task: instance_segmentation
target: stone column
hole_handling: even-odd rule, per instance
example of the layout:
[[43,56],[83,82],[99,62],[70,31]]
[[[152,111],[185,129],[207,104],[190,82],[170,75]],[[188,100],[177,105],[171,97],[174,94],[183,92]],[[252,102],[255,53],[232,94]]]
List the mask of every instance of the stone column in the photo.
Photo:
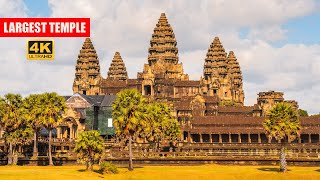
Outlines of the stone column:
[[259,132],[258,135],[258,143],[261,143],[261,137]]
[[190,144],[191,140],[191,135],[189,131],[188,132],[188,138],[187,140]]
[[184,133],[185,132],[181,133],[181,140],[184,141]]
[[268,137],[268,143],[271,143],[272,138]]
[[241,143],[241,134],[239,132],[238,137],[238,143]]
[[202,135],[203,134],[199,133],[200,139],[200,143],[203,143]]
[[213,143],[212,138],[212,134],[209,134],[209,137],[210,143]]
[[229,132],[229,143],[232,143],[231,134]]
[[73,127],[71,126],[72,127],[68,127],[70,128],[70,132],[69,137],[71,140],[73,137]]
[[222,143],[222,137],[220,133],[219,136],[219,143]]
[[61,138],[61,127],[57,127],[56,130],[57,128],[57,138]]
[[299,136],[298,139],[298,143],[301,143],[301,136]]
[[248,133],[248,143],[251,143],[251,135],[252,134]]
[[309,134],[309,143],[313,142],[311,140],[311,134]]
[[67,138],[67,127],[63,127],[63,138]]

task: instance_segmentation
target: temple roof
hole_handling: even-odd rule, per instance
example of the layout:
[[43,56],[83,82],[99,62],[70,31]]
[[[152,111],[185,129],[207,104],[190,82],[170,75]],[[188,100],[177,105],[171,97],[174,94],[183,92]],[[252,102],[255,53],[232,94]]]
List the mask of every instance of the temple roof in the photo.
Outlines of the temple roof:
[[231,113],[229,112],[236,113],[249,113],[254,112],[252,111],[256,109],[256,107],[254,106],[219,106],[218,108],[218,112],[226,112]]
[[212,75],[216,76],[220,75],[224,75],[227,74],[227,63],[226,61],[227,55],[218,37],[215,37],[209,48],[205,59],[204,70],[204,76]]
[[108,73],[107,79],[116,80],[124,80],[128,79],[128,76],[125,65],[121,57],[119,52],[115,52],[115,53],[114,57],[110,65]]
[[[75,76],[76,74],[76,80],[79,81],[87,79],[89,79],[89,76],[96,78],[100,78],[100,66],[98,56],[95,50],[90,38],[86,38],[80,51],[75,69],[76,69]],[[91,85],[93,85],[97,82],[91,82],[88,80]]]
[[228,57],[227,56],[228,68],[228,73],[231,77],[233,79],[233,83],[237,85],[242,86],[242,74],[240,68],[240,66],[235,55],[233,51],[230,51]]
[[200,81],[189,80],[187,81],[176,81],[174,84],[174,86],[183,86],[181,87],[185,86],[198,87],[199,87],[200,83]]
[[161,13],[161,15],[155,28],[154,27],[154,32],[152,35],[152,39],[150,40],[150,44],[148,60],[149,64],[150,65],[158,61],[160,57],[163,57],[165,62],[169,62],[175,64],[179,63],[178,62],[178,49],[176,46],[177,44],[173,30],[166,17],[165,13]]
[[125,88],[127,85],[126,81],[113,80],[109,79],[103,79],[101,82],[101,87],[104,88],[108,87],[111,88],[120,87]]

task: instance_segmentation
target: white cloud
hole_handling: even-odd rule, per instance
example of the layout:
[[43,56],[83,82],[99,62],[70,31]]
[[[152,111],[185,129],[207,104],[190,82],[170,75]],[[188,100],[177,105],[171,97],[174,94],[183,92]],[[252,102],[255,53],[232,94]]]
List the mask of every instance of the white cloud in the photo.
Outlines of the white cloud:
[[0,5],[1,9],[0,13],[0,17],[26,17],[27,8],[26,7],[23,1],[24,0],[0,0]]
[[[282,47],[274,47],[269,43],[287,39],[286,32],[282,25],[289,20],[309,15],[319,9],[319,4],[312,0],[280,0],[207,1],[184,1],[180,0],[174,1],[125,1],[81,0],[75,1],[67,0],[63,1],[49,0],[49,4],[53,17],[91,17],[91,36],[100,60],[102,75],[105,77],[115,51],[119,51],[128,69],[130,78],[135,78],[137,72],[142,71],[143,64],[147,62],[147,53],[150,38],[161,12],[165,12],[174,31],[178,42],[180,61],[184,66],[185,73],[189,74],[191,79],[197,80],[202,74],[204,59],[208,48],[215,36],[219,36],[227,52],[233,49],[239,61],[244,75],[244,86],[246,98],[246,104],[251,105],[256,102],[256,94],[260,91],[265,91],[270,89],[285,91],[286,98],[299,100],[301,107],[313,112],[319,112],[320,107],[316,92],[320,91],[320,87],[316,85],[319,80],[320,64],[320,45],[287,44]],[[56,38],[56,59],[52,62],[30,62],[25,60],[25,39],[11,39],[0,39],[0,59],[2,63],[0,71],[0,83],[2,88],[0,94],[7,92],[19,92],[24,94],[47,91],[56,91],[62,94],[71,94],[74,75],[74,66],[84,38]],[[6,1],[0,0],[0,16],[25,16],[27,10],[22,1]],[[244,38],[239,36],[240,31],[248,28],[248,35]]]

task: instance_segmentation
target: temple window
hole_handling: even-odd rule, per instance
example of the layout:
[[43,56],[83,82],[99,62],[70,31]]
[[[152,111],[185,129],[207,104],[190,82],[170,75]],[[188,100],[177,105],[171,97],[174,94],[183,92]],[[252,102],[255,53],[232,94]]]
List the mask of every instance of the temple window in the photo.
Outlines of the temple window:
[[83,94],[86,95],[86,91],[83,91]]
[[214,88],[213,92],[216,96],[217,93],[217,90],[215,89]]

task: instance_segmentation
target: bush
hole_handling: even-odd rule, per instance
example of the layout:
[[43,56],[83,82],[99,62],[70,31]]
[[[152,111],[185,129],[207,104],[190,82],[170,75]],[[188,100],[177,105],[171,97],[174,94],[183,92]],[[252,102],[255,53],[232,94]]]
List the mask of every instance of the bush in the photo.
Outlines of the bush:
[[119,172],[116,166],[110,162],[104,162],[100,164],[99,172],[103,174],[104,173],[113,174],[117,174]]

